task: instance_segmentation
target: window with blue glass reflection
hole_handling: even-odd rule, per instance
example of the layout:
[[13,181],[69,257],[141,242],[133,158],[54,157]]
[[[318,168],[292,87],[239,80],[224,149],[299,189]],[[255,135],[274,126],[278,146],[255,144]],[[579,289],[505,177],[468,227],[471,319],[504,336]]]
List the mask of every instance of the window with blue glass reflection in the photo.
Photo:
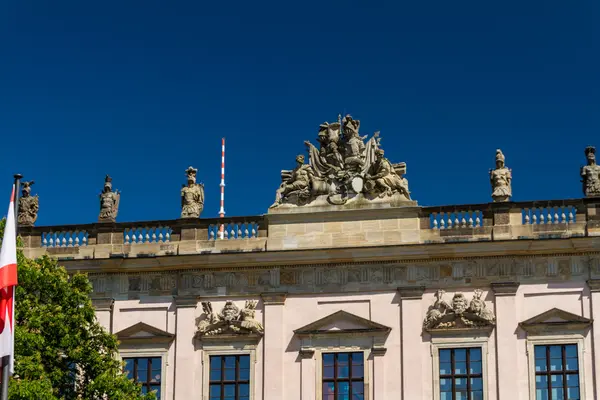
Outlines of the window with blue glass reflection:
[[142,385],[142,391],[144,394],[155,391],[157,400],[161,400],[161,393],[160,389],[161,385],[161,373],[162,361],[160,357],[137,357],[133,358],[124,358],[123,360],[125,363],[124,372],[129,378]]
[[225,355],[223,356],[210,356],[209,400],[250,400],[250,355]]
[[364,400],[364,356],[362,352],[352,352],[350,353],[325,353],[322,357],[322,400]]
[[475,348],[439,349],[440,400],[483,400],[482,350],[478,347]]
[[536,386],[536,400],[580,400],[578,358],[577,345],[573,344],[566,345],[537,345],[534,347]]

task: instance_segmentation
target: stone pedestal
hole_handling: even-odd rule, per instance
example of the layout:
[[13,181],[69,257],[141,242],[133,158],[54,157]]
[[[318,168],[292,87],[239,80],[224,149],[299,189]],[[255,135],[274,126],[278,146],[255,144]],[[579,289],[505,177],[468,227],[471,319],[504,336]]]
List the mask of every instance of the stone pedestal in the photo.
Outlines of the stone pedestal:
[[269,233],[266,247],[270,250],[283,250],[348,247],[407,244],[420,242],[420,222],[419,213],[420,209],[415,202],[405,202],[405,206],[399,207],[394,207],[386,203],[364,204],[359,209],[346,206],[301,207],[278,209],[271,210],[268,215]]

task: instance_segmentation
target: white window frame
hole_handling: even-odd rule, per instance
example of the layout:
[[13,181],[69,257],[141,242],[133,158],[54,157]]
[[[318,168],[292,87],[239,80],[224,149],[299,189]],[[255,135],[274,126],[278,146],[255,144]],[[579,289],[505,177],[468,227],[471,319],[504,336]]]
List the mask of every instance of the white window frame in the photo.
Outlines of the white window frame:
[[142,358],[161,357],[161,371],[160,398],[165,400],[166,396],[166,383],[167,379],[168,355],[168,351],[165,349],[155,349],[157,350],[142,348],[138,349],[133,348],[129,349],[120,349],[118,355],[121,362],[125,358]]
[[369,400],[370,398],[371,385],[370,372],[370,364],[369,359],[372,351],[371,348],[367,348],[360,346],[350,346],[348,347],[322,348],[315,348],[315,359],[316,363],[315,367],[316,377],[316,400],[323,400],[323,395],[322,391],[323,383],[322,379],[323,375],[322,367],[323,363],[323,354],[332,353],[340,353],[363,352],[363,366],[364,370],[363,374],[364,390],[364,400]]
[[203,369],[202,373],[203,385],[203,399],[209,399],[210,379],[210,356],[217,356],[240,355],[250,355],[249,385],[249,400],[255,400],[255,384],[256,354],[257,345],[253,345],[234,343],[223,345],[209,345],[205,343],[203,344],[202,361]]
[[560,345],[573,344],[577,345],[578,359],[579,384],[580,398],[582,399],[586,399],[584,381],[585,383],[584,374],[585,370],[584,365],[585,343],[584,336],[580,334],[546,335],[536,335],[528,334],[527,341],[527,349],[529,380],[529,396],[530,400],[536,400],[535,357],[534,347],[537,345]]
[[477,338],[469,337],[431,337],[431,349],[433,368],[433,400],[440,400],[439,349],[454,349],[480,347],[482,355],[483,400],[487,400],[489,397],[488,384],[489,379],[488,366],[488,343],[489,337],[484,337]]

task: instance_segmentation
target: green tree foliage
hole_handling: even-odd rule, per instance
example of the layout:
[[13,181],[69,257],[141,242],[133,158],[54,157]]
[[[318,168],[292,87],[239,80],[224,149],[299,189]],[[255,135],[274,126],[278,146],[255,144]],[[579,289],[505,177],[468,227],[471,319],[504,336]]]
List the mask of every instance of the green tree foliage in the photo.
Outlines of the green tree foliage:
[[[86,275],[80,274],[69,276],[64,267],[59,266],[57,261],[45,256],[35,261],[27,258],[18,250],[18,281],[15,308],[16,319],[15,338],[15,373],[11,379],[9,389],[9,400],[56,400],[60,399],[119,400],[154,400],[154,394],[142,395],[140,386],[135,384],[122,373],[122,363],[115,357],[119,346],[116,337],[110,334],[97,322],[90,298],[92,287]],[[0,222],[0,241],[3,235],[5,220]]]

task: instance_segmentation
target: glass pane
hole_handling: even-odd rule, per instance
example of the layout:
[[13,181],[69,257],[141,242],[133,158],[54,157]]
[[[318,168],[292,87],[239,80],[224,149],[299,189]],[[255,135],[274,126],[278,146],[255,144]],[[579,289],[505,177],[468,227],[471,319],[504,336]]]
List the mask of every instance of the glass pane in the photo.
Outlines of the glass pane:
[[454,368],[455,374],[466,374],[466,361],[460,361],[455,363],[455,370]]
[[213,397],[220,398],[221,393],[221,389],[220,385],[216,384],[212,384],[211,386],[210,384],[210,395],[211,399]]
[[222,364],[221,357],[219,356],[211,356],[210,359],[210,368],[213,369],[220,369],[221,367],[221,362]]
[[482,372],[482,366],[481,361],[477,361],[473,362],[473,360],[470,364],[469,369],[470,370],[469,373],[472,374],[481,374]]
[[327,395],[331,395],[332,400],[333,399],[335,384],[332,382],[324,382],[323,385],[323,393],[324,397]]
[[454,352],[455,361],[466,361],[466,349],[455,349]]
[[568,395],[567,400],[580,400],[579,388],[569,388],[567,389],[567,393]]
[[364,366],[362,365],[353,365],[352,368],[352,377],[355,378],[363,378],[364,372]]
[[479,348],[472,348],[474,349],[470,349],[470,361],[481,361],[481,349]]
[[452,400],[452,392],[441,392],[440,395],[440,400]]
[[160,400],[160,385],[151,385],[150,387],[150,391],[155,391],[156,396],[157,400]]
[[364,394],[353,394],[352,396],[352,400],[364,400]]
[[243,397],[248,397],[249,395],[249,384],[239,384],[238,389],[239,395]]
[[483,400],[483,391],[472,391],[471,394],[471,400]]
[[338,382],[338,386],[337,389],[338,395],[341,394],[349,394],[350,390],[349,382]]
[[226,368],[224,371],[224,380],[229,381],[235,381],[236,379],[236,372],[235,368]]
[[536,389],[536,400],[549,400],[548,397],[548,390],[546,389]]
[[546,376],[536,376],[536,388],[539,389],[543,389],[548,387],[548,377]]
[[450,362],[451,360],[451,350],[449,349],[441,349],[439,350],[440,362]]
[[478,391],[483,391],[482,378],[470,378],[470,379],[471,390]]
[[124,362],[125,360],[124,372],[127,377],[131,379],[133,378],[134,360],[135,359],[125,359]]
[[337,373],[337,377],[340,378],[348,378],[349,376],[349,358],[347,353],[340,353],[339,355],[338,353]]
[[546,357],[546,346],[536,346],[534,347],[535,357],[537,359],[545,359]]
[[362,352],[358,352],[356,353],[352,353],[352,364],[355,365],[362,365],[364,361],[364,357]]
[[333,366],[334,364],[334,354],[323,354],[323,365],[326,366]]
[[567,379],[566,377],[567,382],[566,386],[571,387],[579,387],[579,374],[573,374],[571,375],[567,375]]
[[555,346],[549,346],[550,348],[550,357],[553,358],[562,358],[562,346],[558,345],[553,345]]
[[455,394],[455,399],[458,400],[466,400],[468,399],[467,392],[464,391],[460,392],[457,391]]
[[452,389],[452,380],[450,379],[440,379],[440,390],[444,392],[445,391],[451,391]]
[[334,367],[332,366],[327,366],[323,367],[323,378],[326,379],[333,379],[334,377]]
[[223,390],[225,398],[226,397],[231,397],[235,398],[236,385],[234,384],[225,384]]
[[249,379],[249,369],[240,369],[239,374],[239,380],[244,381],[248,381]]
[[363,394],[364,392],[364,383],[362,382],[353,382],[352,385],[352,391],[353,395],[358,394]]
[[339,353],[338,352],[337,357],[338,364],[344,363],[347,364],[349,359],[349,357],[348,353]]
[[235,360],[236,362],[236,357],[234,356],[226,356],[225,359],[225,368],[234,368],[236,367]]
[[140,368],[138,364],[137,376],[136,378],[138,383],[143,383],[147,382],[148,378],[148,369],[142,370]]
[[210,380],[213,381],[220,381],[221,379],[221,370],[212,370],[211,368],[210,373]]
[[249,369],[250,367],[250,356],[248,355],[244,355],[239,357],[239,365],[240,369]]
[[451,363],[449,362],[443,362],[445,363],[440,363],[440,375],[446,375],[451,374]]
[[467,382],[466,378],[455,378],[455,390],[457,391],[462,390],[466,390],[467,388]]
[[550,358],[550,370],[553,371],[562,371],[563,367],[562,362],[562,358]]
[[552,375],[550,381],[551,379],[551,387],[556,388],[562,388],[563,386],[563,379],[562,375]]
[[535,361],[535,371],[538,372],[546,372],[547,370],[547,359],[545,358],[536,358]]
[[566,364],[565,369],[568,371],[574,371],[578,370],[578,359],[576,358],[567,358],[566,360]]
[[551,391],[551,396],[552,400],[564,400],[563,389],[561,388],[552,388]]
[[577,345],[565,345],[565,349],[566,357],[569,358],[576,358],[578,357],[577,350]]

